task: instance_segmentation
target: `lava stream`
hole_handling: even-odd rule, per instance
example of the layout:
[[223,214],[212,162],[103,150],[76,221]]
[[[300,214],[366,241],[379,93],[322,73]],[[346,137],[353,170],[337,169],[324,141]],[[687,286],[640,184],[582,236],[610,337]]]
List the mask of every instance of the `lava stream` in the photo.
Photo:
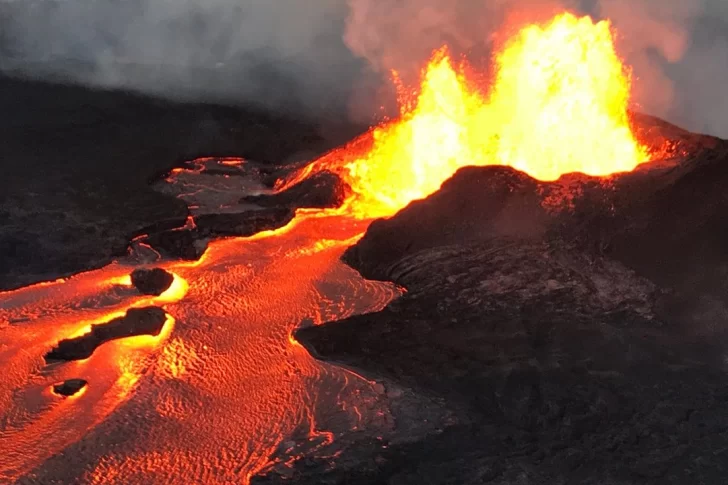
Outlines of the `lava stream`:
[[[9,480],[37,465],[50,455],[81,439],[88,430],[100,422],[127,399],[146,368],[145,359],[168,339],[176,321],[170,315],[158,336],[139,336],[108,342],[95,351],[88,359],[63,364],[47,365],[42,356],[60,340],[77,337],[90,331],[91,325],[98,325],[124,314],[127,308],[176,302],[186,293],[186,283],[178,275],[169,290],[158,297],[139,296],[125,284],[129,278],[118,272],[124,269],[113,263],[104,270],[89,272],[80,277],[54,283],[37,285],[0,295],[0,362],[5,384],[0,391],[0,415],[3,425],[0,429],[0,478]],[[52,384],[77,377],[93,383],[69,399],[54,395]]]
[[[339,260],[341,253],[365,230],[367,222],[339,215],[334,211],[301,211],[290,225],[251,237],[213,241],[202,259],[194,262],[169,262],[162,265],[177,276],[178,282],[157,300],[139,296],[125,288],[129,268],[117,263],[56,283],[33,286],[0,295],[0,316],[7,324],[0,326],[0,342],[5,342],[0,369],[9,379],[0,396],[0,419],[7,423],[0,433],[0,480],[14,481],[35,468],[36,480],[70,483],[246,483],[251,476],[270,464],[270,458],[281,442],[300,432],[317,447],[329,443],[332,437],[319,429],[319,417],[335,415],[347,403],[352,427],[357,425],[362,401],[375,402],[369,383],[333,366],[317,362],[289,336],[296,326],[307,320],[316,323],[380,309],[399,293],[391,284],[367,281]],[[46,367],[42,356],[59,340],[86,332],[90,324],[107,320],[130,307],[158,302],[174,319],[158,338],[137,337],[109,342],[99,347],[89,359]],[[84,393],[65,399],[48,392],[53,382],[80,377],[89,381]]]

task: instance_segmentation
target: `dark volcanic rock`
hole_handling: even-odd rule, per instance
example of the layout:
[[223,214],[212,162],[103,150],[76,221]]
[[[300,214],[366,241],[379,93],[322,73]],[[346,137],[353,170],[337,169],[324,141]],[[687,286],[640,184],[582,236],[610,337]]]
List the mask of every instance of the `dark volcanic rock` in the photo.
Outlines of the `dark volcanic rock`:
[[207,246],[207,241],[199,235],[198,231],[191,229],[186,229],[182,228],[150,234],[145,240],[150,245],[158,251],[170,257],[188,260],[196,260],[200,258],[205,251]]
[[89,333],[73,339],[61,340],[45,357],[46,361],[68,361],[84,359],[90,357],[97,347],[108,341],[120,338],[142,335],[158,335],[162,329],[166,319],[166,314],[163,309],[156,307],[147,307],[135,309],[129,309],[125,316],[117,318],[103,324],[93,325]]
[[241,202],[251,203],[265,207],[312,208],[333,208],[341,206],[351,192],[350,186],[344,182],[335,174],[327,171],[323,171],[313,175],[281,192],[271,195],[248,196],[241,199]]
[[204,237],[227,236],[251,236],[259,232],[279,228],[291,221],[294,215],[293,211],[284,207],[274,207],[261,210],[239,213],[205,214],[194,218],[198,233]]
[[492,166],[488,167],[466,167],[457,172],[455,176],[443,184],[440,190],[425,200],[414,202],[394,218],[377,220],[371,224],[365,236],[359,243],[348,250],[344,257],[345,261],[358,269],[366,276],[373,279],[390,279],[388,270],[396,262],[407,256],[428,248],[508,236],[537,239],[546,231],[550,217],[542,206],[539,194],[540,184],[525,174],[509,167]]
[[507,167],[464,168],[427,200],[413,203],[391,219],[373,223],[364,238],[346,253],[346,260],[369,278],[391,280],[407,288],[407,293],[380,312],[299,330],[295,338],[322,358],[355,366],[442,398],[465,419],[436,436],[376,450],[350,450],[348,460],[358,457],[362,466],[329,468],[325,465],[294,468],[295,483],[374,483],[423,484],[457,483],[642,484],[722,483],[728,470],[728,385],[724,382],[727,337],[728,225],[728,145],[723,141],[691,135],[657,123],[650,134],[658,141],[665,132],[674,137],[675,156],[609,179],[569,176],[557,183],[540,183]]
[[71,396],[76,394],[84,388],[88,384],[86,380],[80,379],[70,379],[55,385],[53,387],[54,394],[55,393],[62,396]]
[[160,268],[155,268],[151,269],[138,269],[133,271],[131,275],[131,281],[133,286],[138,289],[141,294],[154,295],[158,296],[168,289],[174,281],[174,276],[170,273]]
[[295,113],[275,114],[251,107],[171,102],[120,91],[110,91],[8,78],[0,75],[0,106],[3,113],[14,113],[0,119],[0,137],[2,174],[0,181],[0,289],[14,288],[43,280],[50,280],[107,264],[114,257],[125,254],[130,237],[157,221],[169,219],[182,220],[176,227],[184,223],[188,208],[183,201],[154,191],[149,182],[150,176],[163,173],[182,161],[204,156],[234,155],[266,163],[281,163],[302,152],[320,153],[350,138],[348,130],[337,133],[327,129],[327,140],[319,134],[320,120],[309,120]]
[[723,142],[716,149],[704,152],[681,167],[676,168],[675,180],[665,184],[648,196],[616,213],[610,225],[615,229],[605,238],[607,243],[606,253],[648,276],[656,282],[693,295],[706,294],[728,294],[728,189],[728,143]]
[[151,246],[165,254],[172,257],[190,260],[197,260],[204,252],[210,238],[231,236],[248,237],[262,231],[276,229],[284,226],[293,219],[294,211],[288,208],[277,207],[239,213],[205,214],[195,217],[195,227],[176,229],[149,234],[146,240]]
[[344,259],[371,279],[390,279],[394,265],[404,257],[425,249],[465,242],[487,241],[497,237],[512,237],[521,240],[544,240],[575,244],[579,249],[618,260],[664,287],[695,297],[707,294],[722,296],[728,293],[728,181],[728,142],[707,137],[703,143],[693,142],[692,151],[680,159],[651,162],[633,172],[602,179],[578,175],[567,176],[557,183],[538,182],[508,167],[465,167],[443,185],[442,189],[425,200],[412,203],[393,218],[374,222],[362,240],[345,254]]

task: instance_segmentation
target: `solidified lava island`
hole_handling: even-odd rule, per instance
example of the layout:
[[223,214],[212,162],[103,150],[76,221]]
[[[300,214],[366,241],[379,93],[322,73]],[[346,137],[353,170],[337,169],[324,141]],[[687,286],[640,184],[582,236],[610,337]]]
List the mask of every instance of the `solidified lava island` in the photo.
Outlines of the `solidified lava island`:
[[[728,386],[725,382],[728,311],[728,141],[690,133],[659,119],[630,111],[631,77],[615,48],[611,24],[565,13],[514,32],[493,56],[491,80],[484,86],[472,65],[455,60],[446,46],[432,53],[417,86],[399,90],[401,115],[304,164],[212,156],[183,163],[152,182],[150,200],[165,200],[125,239],[126,249],[101,265],[98,257],[74,273],[59,265],[54,279],[29,285],[27,274],[2,280],[8,290],[0,294],[0,483],[168,484],[278,483],[317,484],[719,484],[728,476]],[[118,244],[119,233],[98,236]]]

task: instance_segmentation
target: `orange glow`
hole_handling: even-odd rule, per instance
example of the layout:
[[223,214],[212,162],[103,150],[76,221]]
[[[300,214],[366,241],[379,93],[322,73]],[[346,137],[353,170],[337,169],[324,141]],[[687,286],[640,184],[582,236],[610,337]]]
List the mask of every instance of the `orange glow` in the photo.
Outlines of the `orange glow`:
[[174,279],[170,287],[157,297],[152,300],[157,304],[174,303],[183,299],[189,289],[189,285],[185,279],[174,273],[172,273]]
[[160,369],[163,375],[172,379],[178,379],[199,364],[200,359],[193,346],[184,343],[182,339],[176,338],[163,347],[160,363]]
[[288,340],[290,345],[296,347],[302,347],[300,343],[297,341],[293,335],[294,334],[289,334],[288,336]]
[[119,375],[116,382],[118,392],[117,397],[120,402],[125,399],[133,389],[141,376],[141,366],[131,358],[127,356],[120,356],[117,362]]
[[289,232],[300,223],[304,216],[300,208],[297,212],[295,217],[285,225],[275,229],[261,231],[253,235],[246,238],[245,239],[252,241],[282,235]]
[[86,393],[88,388],[88,384],[83,387],[76,393],[72,395],[65,398],[71,400],[79,399]]
[[64,339],[73,339],[78,338],[91,333],[92,331],[92,326],[106,323],[114,319],[119,318],[124,316],[126,312],[124,311],[117,311],[115,312],[107,313],[100,319],[96,319],[91,322],[80,322],[79,327],[74,331],[68,334]]
[[238,158],[226,158],[219,161],[220,164],[228,166],[239,166],[243,164],[245,160]]
[[391,215],[412,201],[433,193],[460,168],[467,165],[509,165],[541,180],[557,180],[562,174],[578,172],[599,177],[631,170],[649,158],[647,150],[637,142],[631,131],[627,113],[631,86],[629,73],[616,53],[610,24],[606,21],[596,23],[589,17],[578,18],[570,14],[562,14],[544,26],[532,25],[523,29],[504,45],[494,61],[496,75],[491,86],[476,86],[467,64],[454,67],[446,48],[437,51],[426,68],[416,97],[400,89],[401,118],[371,131],[372,146],[362,153],[360,140],[314,163],[312,168],[337,170],[352,187],[355,195],[350,202],[350,211],[361,218]]
[[[322,447],[331,442],[327,417],[339,401],[351,403],[346,412],[370,412],[358,402],[370,392],[367,382],[357,382],[339,369],[314,360],[291,334],[303,320],[319,323],[382,308],[400,292],[390,284],[367,281],[339,260],[346,247],[361,236],[369,222],[352,218],[343,210],[298,210],[295,219],[283,228],[246,238],[228,238],[212,241],[199,261],[164,261],[157,264],[174,275],[174,283],[159,298],[113,287],[124,282],[131,268],[118,263],[74,276],[68,282],[0,294],[0,321],[14,321],[26,316],[28,323],[0,326],[0,337],[9,346],[2,349],[7,385],[0,389],[0,420],[8,418],[13,435],[0,443],[0,475],[10,481],[42,464],[49,457],[82,442],[79,462],[96,464],[100,483],[166,483],[182,475],[197,483],[248,483],[248,478],[268,466],[282,441],[307,431],[314,446]],[[88,359],[43,367],[43,355],[60,340],[78,336],[134,308],[158,304],[184,324],[176,325],[170,316],[158,336],[138,336],[115,339],[100,345]],[[105,419],[122,424],[142,411],[146,426],[131,428],[130,439],[111,451],[84,444],[87,432]],[[82,399],[61,400],[49,394],[51,384],[79,377],[89,381]],[[26,402],[37,402],[43,405],[29,411]],[[134,406],[121,406],[130,399]]]
[[130,287],[132,286],[131,276],[130,274],[126,274],[120,276],[109,279],[106,283],[110,285],[116,285]]
[[529,26],[508,43],[497,59],[498,73],[490,104],[485,112],[486,118],[499,120],[497,157],[502,163],[526,172],[541,180],[556,180],[564,173],[577,172],[598,176],[633,170],[639,163],[649,160],[647,150],[636,141],[631,131],[627,114],[631,86],[629,75],[615,51],[610,23],[603,21],[595,24],[589,17],[579,18],[567,14],[559,17],[546,27]]
[[372,149],[364,157],[348,162],[345,166],[344,176],[353,189],[356,198],[351,210],[361,216],[375,217],[390,215],[413,200],[422,198],[436,191],[444,180],[448,179],[459,167],[476,163],[475,154],[467,144],[467,129],[482,130],[470,125],[469,119],[484,106],[481,98],[468,90],[465,78],[453,69],[445,51],[441,50],[435,54],[424,75],[420,94],[412,111],[408,111],[409,100],[400,99],[403,108],[402,119],[398,122],[377,128],[372,133],[374,143]]
[[137,383],[143,374],[144,366],[143,361],[135,357],[134,353],[128,351],[151,351],[156,349],[169,338],[174,327],[175,319],[168,314],[163,327],[159,334],[155,336],[149,335],[141,335],[129,337],[112,341],[110,347],[107,351],[117,367],[118,377],[116,381],[117,398],[119,402],[123,401],[134,389]]
[[88,385],[84,385],[79,391],[74,394],[67,396],[60,394],[56,393],[52,386],[50,386],[48,391],[51,395],[56,397],[61,398],[67,401],[70,401],[78,399],[84,395],[87,391]]
[[176,320],[168,314],[165,322],[159,334],[157,335],[138,335],[124,338],[115,342],[120,347],[145,348],[151,350],[159,346],[159,344],[167,340],[173,329]]
[[[68,339],[75,339],[91,333],[92,329],[92,325],[90,323],[79,328],[74,332],[70,334],[69,333]],[[120,314],[116,316],[120,316],[124,314]],[[116,317],[111,317],[114,318]]]
[[[75,329],[67,334],[63,339],[75,339],[91,333],[92,329],[92,325],[102,325],[114,319],[123,317],[126,313],[126,309],[131,308],[138,308],[144,306],[155,304],[164,304],[175,303],[181,300],[185,295],[189,289],[189,285],[185,279],[172,272],[174,279],[172,285],[164,292],[159,296],[151,298],[140,298],[125,309],[106,313],[101,316],[90,321],[82,321],[75,325]],[[130,275],[124,275],[111,278],[103,282],[103,284],[116,284],[125,285],[127,278],[130,285]],[[169,317],[162,331],[169,326]]]

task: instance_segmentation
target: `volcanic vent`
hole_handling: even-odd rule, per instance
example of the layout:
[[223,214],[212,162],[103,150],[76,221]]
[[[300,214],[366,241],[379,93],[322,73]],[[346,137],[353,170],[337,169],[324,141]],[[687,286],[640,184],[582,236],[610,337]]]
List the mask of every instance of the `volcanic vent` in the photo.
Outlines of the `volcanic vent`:
[[547,24],[527,26],[507,42],[495,59],[495,78],[489,86],[482,86],[465,59],[455,65],[446,47],[436,51],[422,74],[422,83],[416,90],[399,86],[401,117],[374,129],[357,140],[308,166],[301,176],[316,170],[334,170],[353,188],[354,196],[350,204],[351,212],[360,217],[390,216],[411,201],[423,198],[432,193],[459,168],[469,165],[509,165],[541,180],[555,180],[564,174],[576,172],[598,176],[628,171],[650,159],[649,149],[637,141],[631,129],[628,113],[631,75],[615,51],[611,27],[607,21],[595,23],[588,17],[579,18],[564,13]]

